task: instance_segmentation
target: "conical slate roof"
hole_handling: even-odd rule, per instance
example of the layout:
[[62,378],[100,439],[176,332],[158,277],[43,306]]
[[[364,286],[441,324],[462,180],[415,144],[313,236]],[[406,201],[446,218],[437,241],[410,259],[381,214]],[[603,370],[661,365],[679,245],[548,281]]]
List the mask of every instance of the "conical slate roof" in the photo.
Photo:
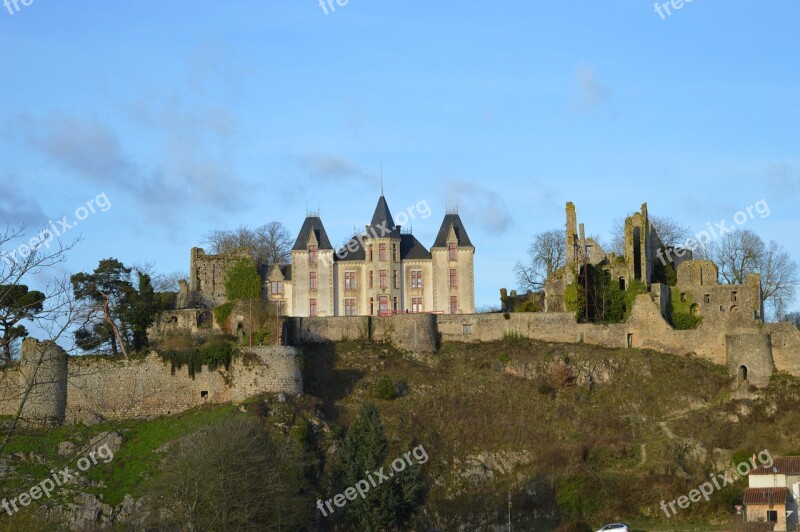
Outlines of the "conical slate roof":
[[312,231],[313,231],[317,240],[319,250],[332,250],[333,248],[331,244],[321,220],[320,216],[307,216],[301,228],[295,243],[292,249],[294,251],[306,250],[308,246],[308,242]]
[[370,225],[367,229],[367,238],[400,238],[400,233],[399,229],[395,229],[395,224],[384,196],[381,195],[376,206]]
[[447,213],[444,218],[438,234],[432,247],[447,247],[447,240],[451,226],[453,227],[457,240],[458,247],[474,247],[471,242],[462,222],[459,215],[456,213]]

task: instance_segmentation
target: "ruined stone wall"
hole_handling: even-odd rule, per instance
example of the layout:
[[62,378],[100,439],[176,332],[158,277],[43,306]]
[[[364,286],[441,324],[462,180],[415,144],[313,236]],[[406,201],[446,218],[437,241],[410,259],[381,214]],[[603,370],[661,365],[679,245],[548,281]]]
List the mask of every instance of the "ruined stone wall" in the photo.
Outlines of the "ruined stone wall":
[[[662,314],[663,304],[660,298],[655,301],[647,293],[637,296],[629,321],[622,324],[577,324],[573,313],[511,313],[507,320],[502,313],[456,316],[437,315],[437,325],[443,341],[486,342],[498,340],[507,335],[521,336],[541,341],[570,343],[582,342],[614,348],[635,347],[682,355],[691,354],[705,358],[717,364],[726,365],[728,354],[726,335],[741,333],[764,334],[759,323],[744,328],[732,325],[728,327],[702,326],[694,330],[674,330],[664,319]],[[779,351],[781,364],[776,364],[778,370],[791,371],[800,376],[800,334],[795,335],[787,329],[780,338],[785,338],[786,346]],[[789,360],[799,360],[795,367]]]
[[182,310],[165,311],[161,312],[146,333],[150,341],[157,341],[172,333],[180,331],[186,331],[191,334],[197,336],[205,336],[211,333],[219,333],[223,331],[218,324],[216,324],[212,309],[180,309]]
[[217,306],[226,302],[225,283],[227,270],[240,260],[250,257],[245,251],[219,255],[207,255],[202,248],[192,248],[190,258],[189,303],[207,307]]
[[[77,422],[92,423],[108,419],[125,419],[174,414],[202,404],[238,401],[262,393],[301,394],[303,390],[300,363],[301,349],[290,347],[253,347],[235,360],[228,371],[223,368],[211,371],[206,366],[191,379],[185,366],[171,374],[171,365],[153,352],[144,358],[128,359],[89,356],[57,358],[58,379],[51,379],[53,371],[37,372],[37,380],[24,412],[26,418],[47,422]],[[5,380],[0,385],[0,397],[19,397],[20,381]],[[13,415],[20,402],[12,399],[0,402],[1,414]],[[55,352],[63,354],[59,347]]]
[[[726,336],[727,346],[727,364],[730,375],[738,375],[738,384],[749,384],[760,387],[766,387],[775,368],[772,355],[770,334],[746,333],[744,334],[734,334]],[[740,368],[744,368],[745,376]]]
[[774,324],[767,324],[763,327],[764,331],[770,335],[771,339],[771,350],[774,364],[777,370],[787,372],[794,375],[800,375],[800,331],[792,323],[786,322]]
[[697,306],[696,314],[703,317],[704,321],[745,323],[763,319],[762,293],[760,283],[760,277],[756,274],[749,274],[746,279],[746,283],[739,285],[721,285],[718,281],[718,268],[712,261],[704,260],[692,260],[681,263],[677,269],[678,280],[676,288],[682,298],[684,294],[690,295],[693,304]]

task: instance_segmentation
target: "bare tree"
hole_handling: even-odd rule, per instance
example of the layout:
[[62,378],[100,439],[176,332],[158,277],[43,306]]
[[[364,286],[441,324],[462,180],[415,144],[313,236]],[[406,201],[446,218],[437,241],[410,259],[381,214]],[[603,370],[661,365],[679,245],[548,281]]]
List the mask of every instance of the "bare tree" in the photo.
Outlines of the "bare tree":
[[210,247],[210,252],[215,254],[232,252],[245,249],[257,263],[268,267],[275,264],[288,263],[293,240],[288,230],[280,222],[274,221],[254,229],[250,229],[242,226],[234,230],[216,230],[209,232],[206,236],[205,241]]
[[19,405],[11,420],[0,430],[0,455],[20,423],[26,403],[36,381],[36,375],[50,346],[69,337],[68,333],[79,319],[80,309],[72,297],[71,286],[67,278],[53,277],[60,265],[66,260],[68,252],[76,245],[80,238],[67,242],[54,239],[52,234],[45,230],[31,238],[24,225],[12,228],[9,224],[0,235],[0,287],[15,287],[23,285],[37,285],[44,297],[41,310],[24,320],[41,340],[42,348],[36,357],[28,362],[28,379],[24,382],[12,382],[17,376],[17,372],[11,371],[0,372],[0,386],[7,395],[1,399],[17,401]]
[[765,304],[776,319],[781,319],[785,314],[787,306],[791,303],[795,295],[798,281],[798,265],[783,248],[774,241],[770,241],[766,248],[763,256],[760,261],[761,282]]
[[798,265],[780,245],[772,240],[768,245],[753,231],[740,229],[726,233],[718,240],[711,243],[702,250],[700,256],[713,261],[717,264],[721,281],[727,284],[744,284],[749,273],[760,273],[765,307],[772,319],[780,319],[795,295],[798,279]]
[[150,277],[153,288],[156,293],[173,292],[178,292],[180,289],[179,282],[185,279],[188,283],[189,275],[186,271],[178,270],[166,273],[160,273],[156,270],[156,266],[154,262],[135,263],[132,267],[137,273],[145,274]]
[[787,321],[791,323],[800,329],[800,312],[795,311],[784,314],[782,317],[782,321]]
[[539,291],[543,289],[546,282],[557,269],[564,266],[566,257],[566,247],[564,231],[555,229],[536,234],[528,249],[528,258],[525,263],[518,261],[515,266],[515,272],[520,290],[533,291]]
[[[299,446],[288,440],[277,442],[270,439],[262,423],[254,417],[237,417],[200,431],[172,450],[169,459],[165,460],[164,473],[150,490],[156,495],[152,514],[156,518],[158,528],[198,530],[298,530],[308,523],[313,506],[304,472],[308,460]],[[160,512],[161,507],[169,511]]]

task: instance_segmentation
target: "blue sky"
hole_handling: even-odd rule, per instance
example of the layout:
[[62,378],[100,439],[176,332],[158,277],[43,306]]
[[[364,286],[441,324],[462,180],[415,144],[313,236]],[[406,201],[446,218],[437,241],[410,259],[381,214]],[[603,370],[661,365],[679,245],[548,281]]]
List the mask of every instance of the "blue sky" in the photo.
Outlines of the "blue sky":
[[607,238],[612,221],[648,203],[651,214],[670,216],[698,231],[764,198],[771,215],[747,222],[747,228],[784,245],[800,261],[800,217],[795,206],[800,192],[800,4],[790,0],[762,2],[694,0],[662,20],[651,1],[544,2],[350,1],[326,15],[316,0],[237,2],[62,2],[34,1],[13,14],[0,8],[3,84],[0,106],[0,220],[35,227],[69,215],[103,192],[113,207],[91,215],[68,233],[84,237],[64,266],[67,273],[93,269],[101,258],[115,257],[128,264],[154,261],[159,271],[188,270],[189,248],[201,244],[208,230],[281,221],[295,236],[308,209],[319,209],[331,239],[338,244],[369,221],[380,192],[380,169],[383,164],[386,198],[395,212],[427,199],[434,215],[414,223],[414,235],[430,247],[447,205],[457,205],[475,247],[477,306],[496,305],[499,287],[515,287],[513,267],[535,232],[563,227],[565,202],[573,201],[588,232]]

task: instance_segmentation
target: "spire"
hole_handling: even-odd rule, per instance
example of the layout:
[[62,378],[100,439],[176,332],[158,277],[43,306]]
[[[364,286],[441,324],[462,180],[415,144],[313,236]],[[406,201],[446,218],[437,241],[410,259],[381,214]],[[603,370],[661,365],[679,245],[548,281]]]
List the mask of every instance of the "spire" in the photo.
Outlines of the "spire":
[[381,162],[381,171],[380,175],[381,185],[381,197],[385,196],[384,195],[383,173],[383,166]]

